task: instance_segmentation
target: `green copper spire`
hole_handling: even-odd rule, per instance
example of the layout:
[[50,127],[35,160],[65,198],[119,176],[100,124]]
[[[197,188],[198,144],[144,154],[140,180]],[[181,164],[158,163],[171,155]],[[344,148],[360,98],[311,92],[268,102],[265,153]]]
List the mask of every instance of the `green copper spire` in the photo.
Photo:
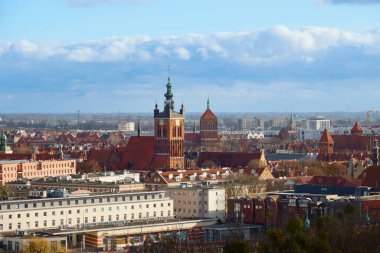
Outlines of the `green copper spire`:
[[210,104],[209,97],[208,95],[207,104],[207,109],[209,109]]
[[167,90],[167,91],[164,96],[165,96],[166,100],[168,101],[172,100],[173,96],[172,90],[171,92],[172,86],[170,81],[170,77],[168,77],[168,83],[166,84]]

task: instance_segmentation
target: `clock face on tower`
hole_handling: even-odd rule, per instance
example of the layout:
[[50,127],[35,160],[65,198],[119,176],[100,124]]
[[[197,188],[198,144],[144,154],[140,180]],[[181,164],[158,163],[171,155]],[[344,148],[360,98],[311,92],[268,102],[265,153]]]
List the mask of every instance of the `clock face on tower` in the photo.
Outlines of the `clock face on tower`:
[[175,122],[176,127],[177,126],[180,126],[180,120],[177,119]]
[[160,126],[163,126],[164,125],[164,121],[162,120],[160,120],[159,123]]

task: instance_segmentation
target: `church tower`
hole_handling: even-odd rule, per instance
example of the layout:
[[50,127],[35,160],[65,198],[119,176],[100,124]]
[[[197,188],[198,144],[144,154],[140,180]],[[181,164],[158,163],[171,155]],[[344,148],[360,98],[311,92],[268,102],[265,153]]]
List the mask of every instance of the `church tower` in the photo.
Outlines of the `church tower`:
[[184,168],[185,163],[184,158],[184,137],[185,133],[184,128],[184,108],[183,103],[179,112],[174,111],[174,103],[172,90],[172,86],[169,76],[166,86],[167,89],[165,95],[164,110],[160,112],[156,103],[154,111],[154,124],[155,158],[157,160],[165,161],[166,167],[171,169]]
[[211,111],[210,106],[209,98],[208,97],[207,104],[207,108],[205,112],[203,114],[200,119],[200,137],[201,145],[204,146],[216,144],[218,141],[218,120],[214,113]]
[[325,128],[323,133],[320,139],[319,144],[319,153],[325,155],[329,155],[333,154],[334,141],[333,140],[330,134],[326,128]]

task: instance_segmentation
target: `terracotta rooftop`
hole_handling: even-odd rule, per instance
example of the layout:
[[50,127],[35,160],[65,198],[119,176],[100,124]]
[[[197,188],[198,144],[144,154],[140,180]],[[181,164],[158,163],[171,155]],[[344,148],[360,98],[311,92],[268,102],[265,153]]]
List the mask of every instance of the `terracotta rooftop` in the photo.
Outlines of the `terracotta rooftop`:
[[374,187],[375,188],[380,188],[380,166],[369,166],[363,173],[361,176],[362,182],[362,186]]
[[154,136],[132,136],[129,140],[127,146],[121,156],[120,168],[122,168],[134,170],[138,170],[149,171],[153,160],[155,151],[155,147]]
[[351,128],[351,133],[363,133],[363,130],[360,125],[359,122],[355,122],[355,123],[352,129]]
[[327,129],[328,128],[325,128],[319,142],[322,143],[330,143],[334,144],[334,141]]
[[203,114],[201,117],[201,119],[217,119],[217,118],[213,112],[208,108],[207,109]]
[[198,163],[200,165],[207,161],[211,161],[215,163],[217,165],[223,167],[236,167],[241,166],[243,167],[248,165],[251,160],[257,160],[261,158],[261,152],[249,153],[251,152],[201,152],[199,156]]

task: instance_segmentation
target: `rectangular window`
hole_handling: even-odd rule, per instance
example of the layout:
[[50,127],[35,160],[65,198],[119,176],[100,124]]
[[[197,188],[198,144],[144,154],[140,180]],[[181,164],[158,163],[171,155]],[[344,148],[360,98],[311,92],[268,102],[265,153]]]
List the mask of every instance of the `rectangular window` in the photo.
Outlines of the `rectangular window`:
[[38,225],[38,221],[35,221],[35,226],[37,229]]
[[104,222],[104,216],[101,216],[101,222]]
[[44,220],[44,227],[47,227],[47,220]]
[[72,219],[70,217],[68,220],[68,224],[71,225],[72,223]]
[[108,217],[108,221],[112,221],[112,215],[109,215]]
[[95,224],[96,220],[96,216],[93,216],[93,221]]
[[52,226],[55,226],[55,220],[52,220]]

